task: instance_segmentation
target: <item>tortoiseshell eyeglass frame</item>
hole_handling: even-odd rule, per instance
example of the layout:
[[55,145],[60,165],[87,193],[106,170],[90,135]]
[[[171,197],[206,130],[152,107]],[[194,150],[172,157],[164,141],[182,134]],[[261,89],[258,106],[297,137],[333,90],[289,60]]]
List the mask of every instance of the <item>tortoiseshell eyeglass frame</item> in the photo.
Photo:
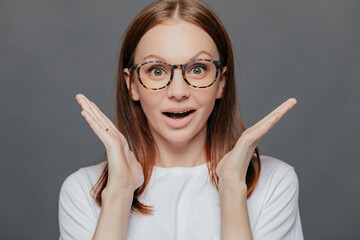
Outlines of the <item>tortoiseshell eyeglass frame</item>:
[[[174,69],[182,69],[182,74],[183,78],[187,84],[194,88],[207,88],[214,84],[217,78],[218,74],[218,69],[224,66],[224,65],[221,61],[208,59],[198,58],[200,59],[195,59],[183,64],[176,64],[174,65],[158,60],[147,61],[140,64],[135,64],[131,66],[130,67],[130,71],[135,70],[136,70],[138,79],[142,86],[147,89],[152,90],[160,90],[165,88],[170,85],[172,81],[174,73]],[[149,63],[162,63],[167,65],[171,67],[171,74],[170,78],[168,82],[165,86],[157,88],[150,88],[144,85],[145,84],[141,81],[140,74],[140,67],[144,65]],[[187,65],[197,61],[205,61],[210,62],[214,64],[216,68],[216,74],[213,82],[206,86],[195,86],[190,83],[186,78],[185,73],[185,69]]]

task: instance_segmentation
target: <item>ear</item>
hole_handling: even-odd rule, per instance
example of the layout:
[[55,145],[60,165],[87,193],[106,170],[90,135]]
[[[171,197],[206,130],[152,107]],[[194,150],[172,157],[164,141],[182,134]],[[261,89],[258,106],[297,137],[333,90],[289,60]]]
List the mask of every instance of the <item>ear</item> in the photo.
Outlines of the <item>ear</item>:
[[220,99],[222,97],[223,89],[225,85],[226,78],[226,74],[225,73],[227,69],[227,66],[225,66],[222,71],[221,75],[220,76],[220,80],[219,80],[220,82],[219,87],[216,94],[216,99]]
[[130,95],[133,101],[138,101],[140,99],[137,87],[133,80],[131,83],[130,78],[130,72],[128,68],[124,68],[124,74],[127,87],[130,93]]

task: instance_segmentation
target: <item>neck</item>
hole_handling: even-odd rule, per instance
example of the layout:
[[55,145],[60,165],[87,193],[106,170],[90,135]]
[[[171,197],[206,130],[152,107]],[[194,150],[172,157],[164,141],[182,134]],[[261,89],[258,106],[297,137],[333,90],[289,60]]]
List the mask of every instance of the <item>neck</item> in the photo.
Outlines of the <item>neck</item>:
[[158,147],[158,151],[157,156],[155,162],[155,166],[167,168],[176,167],[192,167],[197,166],[206,162],[205,155],[206,125],[194,136],[190,139],[186,141],[180,142],[172,142],[158,135],[153,133],[153,135],[155,142]]

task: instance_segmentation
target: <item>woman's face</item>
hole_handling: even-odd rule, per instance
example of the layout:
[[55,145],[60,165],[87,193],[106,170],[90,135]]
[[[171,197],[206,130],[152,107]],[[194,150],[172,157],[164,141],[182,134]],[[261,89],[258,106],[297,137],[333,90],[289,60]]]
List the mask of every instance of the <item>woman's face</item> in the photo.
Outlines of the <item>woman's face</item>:
[[[132,97],[134,101],[139,101],[147,118],[150,129],[152,133],[171,142],[185,142],[191,139],[202,130],[206,127],[207,120],[213,109],[216,98],[221,98],[225,80],[220,71],[214,84],[207,88],[193,88],[184,81],[181,69],[174,69],[174,75],[171,84],[164,89],[154,91],[144,88],[138,80],[135,71],[131,82],[132,92]],[[182,64],[196,58],[205,58],[209,59],[220,60],[216,45],[210,36],[203,30],[199,27],[191,23],[181,20],[170,20],[160,24],[156,25],[143,35],[136,48],[134,55],[134,64],[141,63],[152,60],[161,60],[171,64]],[[195,111],[185,118],[178,120],[166,116],[163,112],[177,112],[185,109],[195,109]],[[129,89],[129,73],[128,69],[124,69],[127,85]],[[226,72],[226,66],[222,72]]]

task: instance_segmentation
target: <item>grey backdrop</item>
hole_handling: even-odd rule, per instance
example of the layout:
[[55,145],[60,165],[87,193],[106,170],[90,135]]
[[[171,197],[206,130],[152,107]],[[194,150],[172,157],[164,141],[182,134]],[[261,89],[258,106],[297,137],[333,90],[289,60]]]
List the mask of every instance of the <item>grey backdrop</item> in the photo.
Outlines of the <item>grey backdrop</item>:
[[[298,102],[262,139],[259,145],[261,153],[281,159],[294,167],[298,175],[300,186],[300,198],[299,203],[305,239],[360,239],[359,176],[360,165],[357,151],[359,147],[360,33],[360,2],[347,0],[309,0],[297,1],[263,0],[223,1],[207,0],[208,4],[218,15],[225,25],[230,35],[236,56],[237,88],[241,110],[246,126],[251,126],[288,98],[295,97]],[[112,91],[116,69],[114,63],[123,32],[132,19],[149,1],[130,2],[110,0],[102,1],[8,1],[0,0],[0,46],[1,166],[0,239],[58,239],[58,196],[61,184],[68,175],[82,167],[96,164],[102,156],[105,150],[101,142],[80,114],[81,109],[74,97],[79,91],[92,99],[109,117],[113,117]]]

